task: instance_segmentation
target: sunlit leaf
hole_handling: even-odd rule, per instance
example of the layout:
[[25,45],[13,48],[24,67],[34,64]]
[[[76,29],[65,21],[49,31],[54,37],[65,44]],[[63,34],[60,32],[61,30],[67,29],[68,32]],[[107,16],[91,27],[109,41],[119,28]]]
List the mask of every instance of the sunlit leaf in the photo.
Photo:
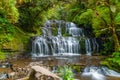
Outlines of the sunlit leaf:
[[115,17],[115,18],[114,20],[116,24],[120,24],[120,13],[118,13]]
[[110,5],[110,8],[113,13],[115,13],[116,9],[116,6],[114,5]]

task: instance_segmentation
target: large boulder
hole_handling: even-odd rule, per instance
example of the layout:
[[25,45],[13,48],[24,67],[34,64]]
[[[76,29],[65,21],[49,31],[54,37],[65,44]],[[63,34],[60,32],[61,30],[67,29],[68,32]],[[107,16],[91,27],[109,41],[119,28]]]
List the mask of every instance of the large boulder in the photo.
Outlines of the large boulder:
[[55,74],[51,72],[45,68],[38,66],[32,66],[31,69],[32,69],[31,72],[29,79],[30,80],[62,80],[60,77]]

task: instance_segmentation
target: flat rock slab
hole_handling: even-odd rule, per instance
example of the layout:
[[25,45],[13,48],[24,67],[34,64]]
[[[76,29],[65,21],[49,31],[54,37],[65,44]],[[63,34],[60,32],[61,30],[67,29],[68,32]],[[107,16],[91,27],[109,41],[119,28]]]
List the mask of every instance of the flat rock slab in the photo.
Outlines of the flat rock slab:
[[55,74],[51,72],[45,68],[38,66],[32,66],[31,68],[37,72],[41,73],[43,75],[50,76],[57,79],[58,80],[62,80],[60,77]]

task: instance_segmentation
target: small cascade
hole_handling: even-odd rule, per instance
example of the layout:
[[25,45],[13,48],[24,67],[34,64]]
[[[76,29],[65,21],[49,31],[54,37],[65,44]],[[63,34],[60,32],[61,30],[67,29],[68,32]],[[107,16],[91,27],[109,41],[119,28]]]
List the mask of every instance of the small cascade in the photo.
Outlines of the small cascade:
[[[99,46],[96,39],[94,38],[88,38],[88,37],[84,35],[84,31],[85,32],[83,28],[81,28],[77,27],[77,25],[71,22],[60,21],[54,20],[48,20],[47,22],[46,20],[45,27],[42,28],[43,35],[36,37],[34,41],[33,39],[32,46],[32,51],[31,53],[33,57],[39,57],[51,55],[54,56],[65,55],[63,56],[68,55],[79,55],[83,53],[84,52],[86,52],[86,55],[91,55],[91,54],[99,51]],[[57,29],[58,32],[56,36],[52,33],[52,28]],[[63,37],[64,34],[69,34],[69,36]],[[82,44],[84,45],[79,44],[81,43],[81,40],[83,40]],[[66,32],[61,32],[64,30]],[[82,50],[85,50],[85,51],[82,52]],[[81,50],[81,48],[82,48],[84,49]]]
[[49,53],[49,46],[48,46],[46,38],[42,37],[37,37],[33,42],[32,50],[32,54],[34,57],[48,55]]
[[45,37],[49,35],[45,32],[49,31],[44,27],[42,30],[43,34],[43,37]]
[[76,24],[75,24],[71,22],[66,22],[66,28],[65,26],[66,30],[66,33],[69,33],[69,29],[73,27],[73,28],[77,28]]
[[99,52],[99,46],[96,39],[94,38],[86,38],[85,41],[85,43],[86,55],[92,55],[92,53],[97,52]]
[[80,36],[84,37],[84,33],[82,29],[80,28],[73,27],[69,28],[69,34],[71,34],[73,36]]
[[59,25],[58,32],[58,36],[61,37],[62,35],[61,31],[61,27]]
[[85,37],[84,32],[82,28],[78,28],[77,25],[71,22],[67,22],[66,25],[66,33],[68,33],[73,36],[79,36],[84,37],[84,35]]
[[66,37],[68,38],[60,37],[54,37],[52,40],[53,47],[53,51],[52,51],[54,55],[68,55],[79,54],[80,44],[79,46],[79,41],[76,39],[72,37]]
[[86,51],[86,55],[91,55],[92,52],[91,47],[91,43],[89,38],[85,39],[85,45]]
[[86,80],[107,80],[106,77],[106,76],[119,77],[120,77],[120,73],[117,72],[113,70],[109,69],[106,67],[101,67],[91,66],[87,66],[84,70],[82,74],[82,78],[83,77],[89,78]]

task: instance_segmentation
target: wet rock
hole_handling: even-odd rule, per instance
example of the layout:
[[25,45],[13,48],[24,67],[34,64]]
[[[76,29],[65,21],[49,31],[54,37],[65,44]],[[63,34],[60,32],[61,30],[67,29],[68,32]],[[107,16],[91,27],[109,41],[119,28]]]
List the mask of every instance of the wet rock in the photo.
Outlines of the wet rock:
[[12,73],[8,73],[9,78],[14,79],[16,75],[16,72],[10,72]]
[[3,72],[4,73],[0,73],[0,80],[3,80],[8,78],[8,74]]
[[15,79],[18,80],[28,80],[30,78],[28,77],[23,77],[25,78]]
[[8,62],[3,62],[1,63],[0,64],[0,68],[11,68],[12,66],[12,64]]
[[60,77],[46,69],[42,67],[38,66],[33,66],[31,67],[32,71],[33,72],[31,72],[29,80],[62,80]]
[[36,62],[30,62],[30,65],[29,63],[28,67],[37,66],[43,66],[43,62],[42,61],[38,61]]

